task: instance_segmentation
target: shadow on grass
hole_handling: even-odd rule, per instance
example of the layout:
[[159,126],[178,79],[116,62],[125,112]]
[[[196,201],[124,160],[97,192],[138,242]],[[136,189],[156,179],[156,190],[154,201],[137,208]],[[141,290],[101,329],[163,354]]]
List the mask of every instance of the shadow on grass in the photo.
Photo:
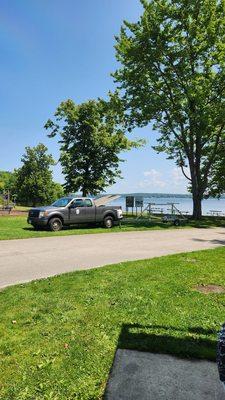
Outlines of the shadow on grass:
[[35,229],[32,227],[23,227],[22,229],[25,231],[34,231],[35,233]]
[[[73,225],[63,226],[62,232],[63,231],[68,231],[78,229],[80,230],[85,229],[91,228],[92,229],[97,229],[102,226],[91,224],[84,224],[80,225],[76,224],[78,225]],[[26,231],[36,231],[35,229],[33,227],[27,226],[29,227],[23,227],[22,229]],[[45,227],[40,227],[37,231],[47,231],[45,232],[50,232],[50,231],[47,226]]]
[[158,227],[166,229],[171,228],[171,223],[165,224],[167,223],[163,223],[160,219],[154,220],[156,219],[147,219],[149,218],[138,219],[138,220],[134,218],[127,218],[122,221],[121,225],[122,229],[123,227],[126,228],[130,227],[131,228],[151,228]]
[[188,225],[197,228],[201,228],[220,227],[225,227],[225,217],[212,217],[214,216],[206,217],[208,216],[204,216],[200,219],[202,220],[195,220],[191,218],[193,217],[189,217],[188,221]]
[[[138,219],[134,216],[125,217],[121,223],[121,229],[128,230],[133,230],[137,229],[141,230],[158,228],[166,230],[172,227],[177,229],[185,227],[191,227],[201,229],[206,229],[212,227],[225,227],[225,218],[208,217],[204,217],[199,221],[194,220],[189,217],[186,221],[181,221],[180,227],[174,227],[172,222],[167,223],[163,223],[160,216],[156,216],[149,218],[150,217],[145,217]],[[97,224],[91,223],[93,224],[81,224],[66,226],[63,227],[63,231],[70,231],[78,229],[81,230],[89,229],[93,229],[97,231],[99,228],[103,228],[102,224]],[[33,227],[28,226],[21,228],[26,231],[34,231]],[[43,227],[39,230],[49,230]],[[119,228],[119,225],[115,225],[115,228]]]
[[[213,330],[207,330],[200,327],[191,327],[187,329],[180,329],[169,326],[160,326],[156,325],[148,326],[144,326],[137,324],[123,324],[118,341],[118,348],[123,349],[128,349],[158,353],[170,354],[185,358],[192,358],[213,360],[214,361],[216,357],[216,348],[217,344],[216,339],[216,332]],[[215,340],[206,336],[215,335]]]
[[[149,218],[149,216],[144,216],[139,219],[134,215],[134,216],[125,217],[123,221],[122,220],[122,225],[129,226],[133,228],[138,227],[142,227],[151,228],[158,227],[166,229],[170,228],[174,225],[171,222],[167,223],[162,223],[162,215],[155,214]],[[225,227],[225,217],[218,217],[208,216],[210,217],[204,216],[199,220],[194,220],[191,216],[187,216],[185,220],[180,219],[181,227],[185,226],[190,227],[202,229],[206,229],[212,227]]]
[[[121,229],[132,228],[132,229],[139,228],[144,228],[148,229],[156,227],[164,228],[166,229],[171,228],[171,224],[165,224],[159,221],[150,221],[147,219],[140,220],[136,220],[131,218],[132,219],[124,219],[121,224]],[[76,229],[82,230],[89,229],[94,229],[98,230],[100,228],[104,228],[102,224],[92,224],[88,223],[90,224],[78,224],[66,226],[63,227],[63,231],[68,231]],[[26,227],[21,228],[26,231],[34,231],[34,228],[30,226]],[[39,231],[40,230],[48,231],[47,227],[40,227]],[[117,224],[111,230],[112,232],[114,228],[119,228],[119,224]]]

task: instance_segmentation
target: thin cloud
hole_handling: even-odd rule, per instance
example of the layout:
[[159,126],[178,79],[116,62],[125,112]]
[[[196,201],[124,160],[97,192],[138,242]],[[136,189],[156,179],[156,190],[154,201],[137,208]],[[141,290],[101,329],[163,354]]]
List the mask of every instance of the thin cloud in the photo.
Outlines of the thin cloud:
[[162,179],[162,173],[154,169],[150,169],[152,170],[144,171],[143,175],[147,178],[139,182],[139,187],[142,188],[163,188],[166,186],[166,182]]
[[[176,167],[175,166],[172,170],[171,174],[172,176],[172,181],[174,186],[181,186],[183,187],[186,183],[187,185],[187,180],[184,176],[180,168]],[[187,175],[187,176],[189,175],[188,170],[188,168],[185,168],[185,172]]]

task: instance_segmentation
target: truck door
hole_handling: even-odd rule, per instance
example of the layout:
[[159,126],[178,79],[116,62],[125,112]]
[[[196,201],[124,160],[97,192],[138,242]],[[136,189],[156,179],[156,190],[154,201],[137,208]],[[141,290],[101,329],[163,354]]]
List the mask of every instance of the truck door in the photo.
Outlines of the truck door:
[[96,222],[96,218],[95,213],[96,207],[92,202],[90,199],[86,199],[82,202],[84,202],[85,213],[86,217],[86,221],[87,223]]
[[85,223],[86,221],[84,202],[83,199],[75,199],[71,205],[70,204],[69,213],[69,222],[74,224]]

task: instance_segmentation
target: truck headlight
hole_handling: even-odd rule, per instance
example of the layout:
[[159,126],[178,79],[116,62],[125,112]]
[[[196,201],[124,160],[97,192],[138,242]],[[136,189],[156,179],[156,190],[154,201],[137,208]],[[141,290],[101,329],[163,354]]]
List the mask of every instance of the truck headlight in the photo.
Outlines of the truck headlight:
[[120,218],[122,217],[122,211],[123,210],[119,209],[117,211],[117,217]]
[[48,216],[48,212],[46,211],[40,211],[39,214],[39,218],[45,217]]

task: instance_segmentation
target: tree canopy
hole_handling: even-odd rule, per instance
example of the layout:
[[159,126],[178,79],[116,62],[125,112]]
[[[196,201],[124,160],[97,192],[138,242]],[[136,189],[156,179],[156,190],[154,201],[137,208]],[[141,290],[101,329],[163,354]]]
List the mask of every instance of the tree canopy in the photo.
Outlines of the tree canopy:
[[71,100],[67,100],[59,105],[56,111],[54,120],[48,120],[45,126],[50,132],[47,136],[52,137],[59,135],[60,151],[60,160],[65,178],[65,186],[66,191],[77,191],[81,190],[84,197],[88,194],[96,194],[104,190],[106,187],[115,183],[116,179],[121,177],[121,172],[119,168],[121,151],[125,151],[138,146],[141,142],[130,141],[125,135],[122,125],[118,123],[117,115],[110,108],[107,102],[100,100],[96,101],[92,100],[86,102],[78,105]]
[[14,176],[13,172],[5,171],[0,171],[0,192],[2,192],[4,190],[11,190],[13,188],[14,182]]
[[[195,218],[201,217],[201,201],[206,193],[215,193],[215,172],[219,170],[214,168],[224,148],[225,136],[225,95],[225,0],[149,0],[142,0],[143,14],[136,23],[124,22],[116,44],[116,55],[121,67],[113,74],[119,91],[128,126],[132,128],[136,126],[146,126],[151,120],[154,124],[153,128],[159,132],[158,145],[154,148],[159,152],[164,152],[180,166],[189,183],[193,198],[193,214]],[[188,166],[189,172],[185,172]]]
[[27,205],[37,206],[50,203],[63,194],[63,190],[61,186],[61,191],[59,188],[59,184],[55,184],[53,181],[51,167],[56,164],[52,156],[47,153],[48,149],[45,145],[40,143],[35,147],[25,147],[26,151],[21,160],[22,164],[21,168],[15,170],[15,192],[17,196],[17,202]]
[[0,204],[4,203],[4,194],[8,196],[8,191],[9,193],[9,200],[13,194],[15,179],[15,175],[13,172],[5,171],[0,171]]

